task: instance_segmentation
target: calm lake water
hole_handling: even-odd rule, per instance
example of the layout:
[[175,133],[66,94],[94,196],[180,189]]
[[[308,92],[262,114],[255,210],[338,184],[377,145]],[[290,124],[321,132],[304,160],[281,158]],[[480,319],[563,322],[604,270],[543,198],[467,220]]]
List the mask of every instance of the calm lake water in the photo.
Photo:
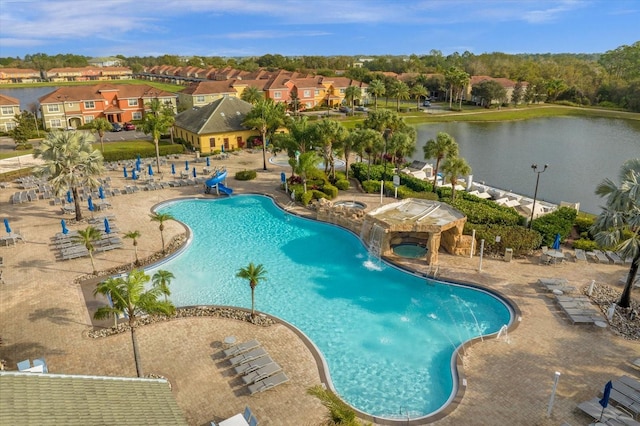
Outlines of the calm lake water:
[[0,89],[0,93],[20,100],[20,110],[29,110],[29,105],[33,103],[37,104],[39,109],[39,104],[38,99],[43,96],[56,90],[59,87],[53,86],[41,86],[43,87],[23,88],[4,88]]
[[465,158],[472,168],[474,181],[532,197],[535,189],[536,175],[530,167],[534,163],[540,165],[549,164],[549,168],[540,175],[538,199],[556,203],[561,201],[580,202],[582,212],[599,213],[604,200],[594,194],[596,186],[606,177],[617,181],[620,167],[627,159],[640,157],[640,121],[598,118],[556,117],[509,122],[475,123],[441,123],[418,125],[418,146],[412,159],[423,160],[423,145],[442,131],[452,135],[459,144],[461,157]]

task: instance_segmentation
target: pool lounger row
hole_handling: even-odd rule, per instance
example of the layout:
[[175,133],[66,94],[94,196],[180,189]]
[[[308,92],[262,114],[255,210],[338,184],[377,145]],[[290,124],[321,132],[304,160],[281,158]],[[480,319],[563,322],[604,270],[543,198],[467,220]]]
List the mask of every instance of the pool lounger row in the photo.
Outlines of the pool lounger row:
[[231,347],[222,351],[226,357],[236,356],[240,354],[260,346],[260,343],[256,339],[252,339],[252,340],[245,342],[240,343]]
[[248,352],[243,353],[237,356],[230,359],[231,364],[235,366],[242,363],[253,360],[262,356],[267,355],[267,352],[263,348],[259,347]]
[[258,369],[267,365],[274,362],[269,355],[265,355],[261,357],[238,365],[234,367],[236,374],[247,374]]
[[268,390],[288,381],[289,379],[283,371],[249,385],[248,388],[251,395]]
[[242,378],[243,382],[247,385],[253,384],[260,381],[265,379],[281,371],[282,369],[277,363],[271,362],[260,368],[246,374]]

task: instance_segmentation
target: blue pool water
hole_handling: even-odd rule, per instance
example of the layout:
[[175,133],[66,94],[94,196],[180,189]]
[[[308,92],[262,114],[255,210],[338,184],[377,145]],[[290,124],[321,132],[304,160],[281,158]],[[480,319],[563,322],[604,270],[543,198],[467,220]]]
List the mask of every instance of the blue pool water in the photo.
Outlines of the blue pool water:
[[279,317],[295,325],[311,338],[325,357],[335,389],[348,402],[360,410],[379,417],[395,418],[420,417],[439,410],[448,402],[454,389],[451,365],[453,351],[463,342],[480,335],[498,332],[501,326],[510,323],[512,315],[505,303],[485,292],[466,287],[425,280],[369,258],[366,250],[356,236],[338,227],[293,216],[283,212],[267,196],[236,196],[217,200],[188,200],[171,203],[161,208],[189,226],[193,233],[193,240],[184,253],[157,268],[171,270],[176,277],[171,286],[171,298],[176,306],[213,304],[251,307],[249,282],[235,277],[238,270],[251,262],[265,265],[267,280],[256,287],[256,309]]

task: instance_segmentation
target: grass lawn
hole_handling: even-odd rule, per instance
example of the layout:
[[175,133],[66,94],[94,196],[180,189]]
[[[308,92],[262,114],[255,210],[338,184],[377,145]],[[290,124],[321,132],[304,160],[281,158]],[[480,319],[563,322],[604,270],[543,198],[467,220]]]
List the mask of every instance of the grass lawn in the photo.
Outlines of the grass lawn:
[[186,86],[163,83],[134,79],[130,79],[128,80],[116,80],[96,81],[74,82],[50,82],[28,83],[21,83],[11,84],[11,88],[47,87],[56,86],[56,87],[69,86],[91,85],[102,84],[145,84],[164,91],[175,93],[182,91]]

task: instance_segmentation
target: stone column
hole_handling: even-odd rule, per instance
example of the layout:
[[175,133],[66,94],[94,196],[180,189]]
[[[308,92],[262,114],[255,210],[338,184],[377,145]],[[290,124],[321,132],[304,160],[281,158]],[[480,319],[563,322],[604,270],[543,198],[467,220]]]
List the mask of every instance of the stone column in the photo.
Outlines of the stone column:
[[438,261],[438,255],[440,244],[441,237],[441,233],[440,232],[436,233],[430,233],[427,243],[427,248],[426,263],[429,265],[437,265]]

